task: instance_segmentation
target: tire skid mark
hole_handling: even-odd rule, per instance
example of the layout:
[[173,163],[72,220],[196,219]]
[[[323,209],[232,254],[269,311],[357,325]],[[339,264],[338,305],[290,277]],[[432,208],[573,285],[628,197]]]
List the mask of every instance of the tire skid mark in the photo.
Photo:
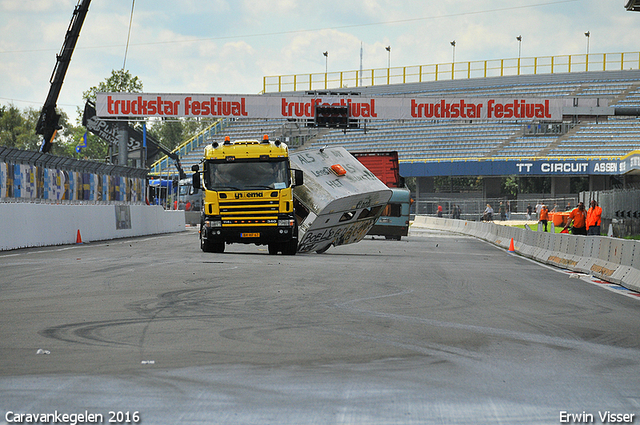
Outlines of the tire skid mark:
[[[89,322],[69,323],[40,330],[39,334],[45,337],[72,343],[103,346],[124,346],[143,347],[148,330],[152,323],[157,323],[181,320],[206,320],[219,318],[227,314],[222,313],[212,314],[211,312],[214,307],[218,311],[225,308],[224,303],[220,303],[207,298],[204,293],[217,289],[210,287],[205,288],[185,289],[161,294],[155,299],[149,299],[128,304],[124,306],[142,316],[138,318],[120,319]],[[143,326],[136,343],[114,339],[104,336],[110,328]],[[128,333],[129,337],[136,333]]]
[[[636,361],[638,354],[638,350],[634,348],[617,347],[576,339],[570,339],[554,336],[541,335],[496,328],[430,319],[392,313],[386,313],[370,309],[356,307],[355,304],[372,300],[411,294],[413,291],[404,289],[391,294],[361,298],[351,300],[335,304],[334,307],[347,312],[379,318],[389,319],[401,322],[427,325],[436,328],[451,329],[489,336],[510,339],[528,343],[541,344],[569,349],[584,349],[602,355],[615,355],[625,358],[632,358]],[[450,352],[452,347],[444,347]],[[363,335],[362,338],[370,338]]]

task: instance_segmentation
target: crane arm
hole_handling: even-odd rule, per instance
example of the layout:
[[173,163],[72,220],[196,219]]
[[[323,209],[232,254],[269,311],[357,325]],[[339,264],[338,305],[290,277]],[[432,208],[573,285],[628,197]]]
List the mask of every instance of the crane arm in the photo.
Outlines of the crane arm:
[[40,151],[46,153],[50,151],[56,133],[61,127],[59,124],[60,115],[56,112],[56,105],[61,89],[78,37],[89,7],[90,0],[79,0],[76,6],[69,26],[66,33],[64,42],[60,52],[56,57],[57,61],[50,79],[50,89],[36,125],[36,134],[43,135],[43,140]]

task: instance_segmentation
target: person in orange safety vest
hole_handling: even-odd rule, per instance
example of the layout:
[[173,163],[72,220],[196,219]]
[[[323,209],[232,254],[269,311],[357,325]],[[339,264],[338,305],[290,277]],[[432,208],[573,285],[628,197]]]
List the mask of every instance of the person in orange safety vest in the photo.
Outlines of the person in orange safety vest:
[[586,222],[587,232],[588,235],[595,235],[600,236],[601,234],[600,225],[601,227],[601,222],[602,208],[598,206],[597,200],[591,200],[590,207],[587,212],[587,218]]
[[587,215],[585,209],[583,202],[579,202],[577,208],[571,211],[565,228],[566,230],[573,221],[572,233],[575,235],[587,235],[586,222]]
[[547,228],[549,217],[549,210],[547,206],[543,205],[541,210],[540,211],[540,220],[539,220],[544,226],[544,232],[548,232]]

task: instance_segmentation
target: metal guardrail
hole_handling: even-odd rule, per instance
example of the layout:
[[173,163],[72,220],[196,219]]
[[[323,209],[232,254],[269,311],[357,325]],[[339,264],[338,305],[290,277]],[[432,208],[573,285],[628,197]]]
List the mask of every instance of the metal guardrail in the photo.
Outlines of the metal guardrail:
[[426,82],[435,81],[494,77],[502,76],[546,74],[640,69],[640,52],[583,54],[485,60],[383,68],[363,70],[271,76],[264,76],[263,81],[263,93],[289,91],[318,90]]
[[145,202],[145,181],[148,170],[57,156],[51,154],[5,147],[0,147],[0,203],[45,203],[66,204],[138,204]]
[[[220,132],[224,127],[224,119],[217,119],[215,122],[190,139],[180,145],[172,151],[182,157],[187,154],[203,145],[207,139]],[[170,167],[173,165],[171,159],[166,155],[152,164],[150,168],[149,174],[156,176],[177,174],[177,170],[170,171]]]
[[137,178],[146,178],[147,174],[147,169],[127,167],[116,165],[92,161],[80,160],[74,158],[57,156],[36,151],[30,151],[7,147],[0,147],[0,162],[9,163],[30,165],[52,169],[56,169],[66,171],[77,171],[86,173],[116,175],[124,177]]
[[576,207],[578,200],[576,196],[553,197],[543,194],[538,194],[538,197],[532,197],[520,199],[490,198],[468,196],[450,197],[445,196],[439,197],[435,197],[433,193],[427,196],[422,197],[415,202],[413,206],[415,214],[436,216],[439,205],[443,208],[443,217],[448,218],[452,217],[453,207],[455,206],[459,207],[462,218],[471,221],[480,221],[488,203],[494,209],[493,218],[496,221],[500,221],[500,205],[503,204],[508,215],[507,219],[511,218],[526,219],[527,206],[531,205],[534,212],[533,216],[536,221],[535,208],[539,201],[551,210],[555,207],[557,211],[566,211],[569,204],[572,209]]

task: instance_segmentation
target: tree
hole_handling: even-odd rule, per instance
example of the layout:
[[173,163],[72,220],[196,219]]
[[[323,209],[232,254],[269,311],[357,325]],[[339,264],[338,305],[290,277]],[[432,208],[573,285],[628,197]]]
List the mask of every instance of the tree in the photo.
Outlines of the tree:
[[519,189],[518,176],[509,176],[502,179],[502,193],[508,196],[513,199],[516,199],[518,195]]
[[27,109],[24,113],[19,109],[13,105],[0,107],[0,145],[15,148],[29,150],[37,150],[40,143],[40,139],[35,133],[35,124],[39,115],[38,111],[32,108]]
[[[67,115],[61,111],[60,124],[62,128],[57,134],[50,154],[103,162],[109,155],[109,144],[97,136],[87,133],[87,147],[76,150],[77,146],[83,144],[84,137],[86,130],[82,123],[83,110],[78,107],[75,125],[71,124]],[[12,105],[0,106],[0,146],[5,146],[28,150],[38,150],[42,142],[42,137],[35,134],[35,126],[40,114],[38,109],[28,108],[23,111]],[[204,121],[179,119],[180,120],[153,120],[149,127],[149,134],[153,135],[159,142],[168,148],[173,149],[203,129],[207,125]],[[103,81],[83,92],[83,99],[95,102],[97,92],[142,92],[143,84],[139,77],[133,75],[127,70],[112,70],[111,75]],[[139,123],[133,126],[141,127]]]
[[[22,111],[13,105],[0,106],[0,146],[4,146],[27,150],[38,150],[42,142],[42,137],[35,134],[35,126],[40,114],[38,110],[31,108]],[[76,126],[71,124],[68,117],[64,112],[58,111],[61,115],[60,122],[62,129],[58,131],[50,153],[55,155],[102,161],[108,156],[108,143],[96,136],[88,134],[87,147],[77,152],[76,147],[83,142],[86,129],[81,125],[83,112],[79,107],[77,113]],[[95,101],[96,92],[117,92],[121,91],[134,92],[141,92],[143,86],[140,79],[131,75],[129,71],[123,70],[112,70],[111,75],[102,82],[83,92],[83,99]]]
[[96,93],[101,92],[128,92],[141,93],[143,90],[143,83],[136,75],[134,78],[128,70],[121,69],[123,70],[111,70],[111,76],[105,79],[105,81],[101,82],[96,86],[91,87],[87,91],[83,92],[83,97],[85,100],[89,100],[95,103],[96,99]]
[[[87,91],[83,92],[83,99],[95,103],[96,99],[96,93],[101,92],[142,92],[143,88],[143,82],[136,76],[132,76],[128,70],[120,69],[122,70],[112,70],[111,75],[97,85],[89,88]],[[109,144],[104,140],[92,134],[87,134],[87,147],[81,149],[79,153],[76,151],[76,147],[83,142],[85,131],[84,127],[81,127],[82,116],[84,112],[78,109],[78,125],[81,130],[74,131],[73,138],[74,141],[73,146],[69,146],[68,153],[71,156],[84,159],[103,160],[109,155]]]
[[150,134],[158,140],[165,147],[172,150],[178,146],[183,142],[184,128],[183,124],[181,120],[164,120],[161,122],[157,123],[150,128]]

